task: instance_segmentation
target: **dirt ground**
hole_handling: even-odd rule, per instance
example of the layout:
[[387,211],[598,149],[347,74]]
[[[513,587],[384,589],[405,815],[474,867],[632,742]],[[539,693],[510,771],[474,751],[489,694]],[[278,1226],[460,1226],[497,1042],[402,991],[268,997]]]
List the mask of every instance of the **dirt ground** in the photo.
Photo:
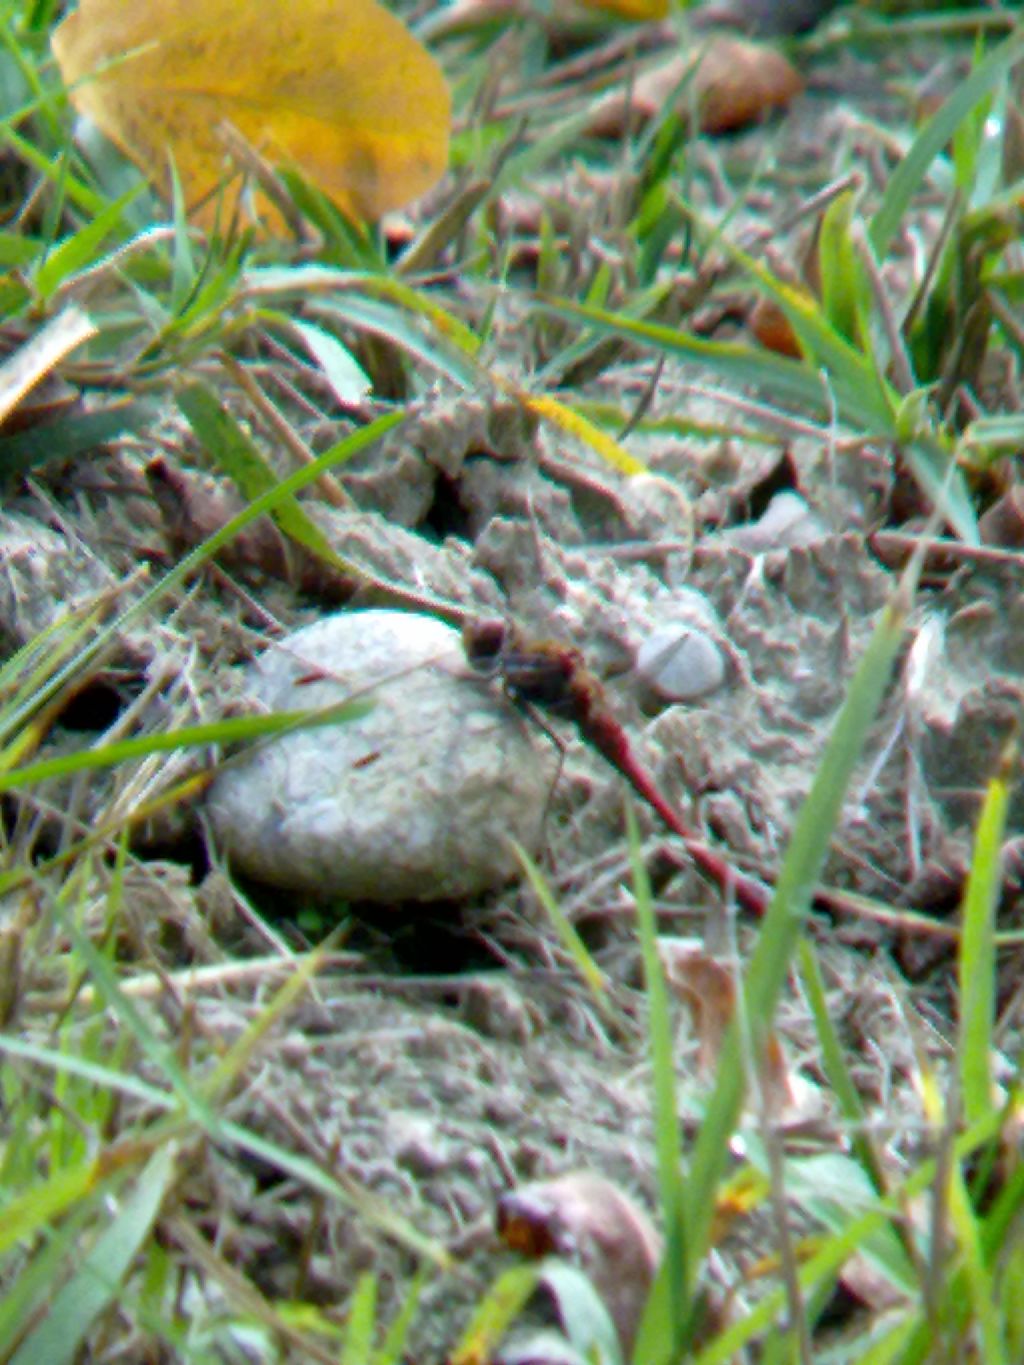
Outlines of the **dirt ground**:
[[[500,613],[582,649],[644,757],[691,824],[749,874],[770,880],[850,677],[894,582],[898,556],[883,556],[871,533],[920,527],[889,451],[867,447],[847,431],[776,426],[738,409],[716,375],[672,358],[656,376],[646,426],[625,439],[651,476],[628,480],[503,396],[459,393],[444,379],[415,380],[409,421],[338,475],[355,508],[312,507],[340,552],[401,586],[441,595],[471,612]],[[515,883],[472,903],[326,905],[231,878],[197,808],[173,813],[140,837],[128,875],[125,959],[174,971],[258,957],[317,938],[340,916],[350,916],[344,964],[326,973],[260,1055],[227,1115],[342,1174],[459,1255],[459,1272],[427,1285],[410,1359],[442,1361],[485,1285],[510,1258],[490,1232],[497,1197],[524,1182],[584,1167],[604,1174],[655,1208],[650,1078],[619,774],[571,742],[547,820],[544,870],[561,905],[615,984],[620,1027],[601,1019],[529,887]],[[969,557],[925,575],[900,669],[845,809],[824,879],[831,885],[926,914],[940,929],[915,933],[870,916],[817,916],[811,921],[836,1025],[867,1104],[895,1159],[914,1150],[921,1131],[914,1048],[943,1061],[951,1034],[950,946],[940,927],[957,903],[982,790],[1024,695],[1024,575],[1010,550]],[[689,190],[702,212],[732,215],[730,235],[771,233],[771,251],[785,259],[806,226],[799,205],[853,167],[869,204],[910,126],[909,91],[953,83],[970,54],[947,40],[804,56],[807,90],[781,118],[727,139],[693,139]],[[169,414],[153,431],[27,483],[0,514],[0,622],[9,645],[29,639],[68,597],[121,581],[147,559],[168,562],[178,545],[144,475],[156,454],[186,479],[204,475],[201,452]],[[338,606],[238,563],[204,575],[111,658],[53,744],[79,745],[146,690],[153,715],[217,717],[237,688],[233,671],[269,638]],[[211,1149],[198,1161],[189,1213],[225,1256],[268,1295],[341,1307],[359,1271],[379,1273],[385,1319],[401,1302],[417,1263],[367,1219],[326,1203],[259,1161]],[[722,686],[694,704],[651,704],[631,668],[641,640],[676,613],[684,590],[697,590],[714,610],[727,671]],[[743,957],[756,928],[691,867],[653,814],[638,812],[662,933]],[[616,150],[602,166],[572,155],[503,206],[511,216],[546,203],[553,225],[588,222],[599,242]],[[280,977],[231,977],[188,999],[163,997],[158,1012],[171,1034],[187,1020],[195,1039],[231,1041],[256,1014]],[[559,326],[511,289],[497,301],[497,365],[508,373],[536,373]],[[825,1145],[831,1119],[807,1004],[794,983],[778,1021],[792,1071],[808,1084]],[[597,374],[575,376],[559,396],[636,405],[652,386],[653,359],[626,348]],[[680,1006],[677,1061],[683,1115],[695,1121],[703,1089],[691,1016]],[[93,782],[51,797],[34,815],[45,832],[58,799],[79,825],[109,809],[117,790]],[[685,324],[742,337],[746,289],[738,278]],[[731,1239],[715,1272],[743,1298],[742,1273],[769,1237],[755,1220]],[[993,353],[982,396],[988,411],[1017,411],[1021,400],[1013,358]],[[316,450],[352,427],[320,394],[318,414],[296,407],[288,416]],[[807,504],[795,529],[756,531],[773,497],[789,491]],[[903,246],[934,240],[943,208],[939,189],[924,198]],[[492,289],[466,280],[459,303],[471,321],[496,304]],[[1008,986],[1001,1043],[1011,1056],[1022,1039]],[[1005,924],[1015,925],[1021,862],[1010,861]],[[705,435],[684,425],[724,426],[738,435]],[[30,983],[27,1015],[49,983]],[[214,1292],[196,1275],[189,1294]]]

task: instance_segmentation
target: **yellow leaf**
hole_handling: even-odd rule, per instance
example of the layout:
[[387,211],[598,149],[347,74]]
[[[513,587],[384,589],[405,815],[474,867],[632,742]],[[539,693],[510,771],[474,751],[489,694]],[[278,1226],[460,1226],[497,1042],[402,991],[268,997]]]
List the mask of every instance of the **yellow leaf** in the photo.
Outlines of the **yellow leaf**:
[[[371,221],[425,192],[447,167],[450,97],[443,76],[434,60],[393,15],[372,0],[305,0],[294,4],[271,0],[83,0],[53,34],[52,46],[74,104],[166,191],[172,157],[190,208],[200,205],[199,221],[212,221],[218,186],[234,171],[221,130],[234,128],[267,162],[296,168],[352,218]],[[233,211],[242,186],[237,173],[225,193],[224,210]],[[272,224],[281,220],[262,200],[259,207]]]

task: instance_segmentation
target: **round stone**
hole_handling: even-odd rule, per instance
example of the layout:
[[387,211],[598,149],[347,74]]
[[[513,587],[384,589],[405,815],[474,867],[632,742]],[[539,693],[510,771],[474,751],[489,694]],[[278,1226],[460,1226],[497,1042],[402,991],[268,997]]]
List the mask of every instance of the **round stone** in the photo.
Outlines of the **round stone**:
[[516,876],[518,867],[510,839],[536,853],[542,838],[541,822],[558,760],[548,741],[536,733],[496,685],[470,672],[456,631],[432,617],[383,609],[334,614],[275,643],[248,669],[245,691],[263,709],[287,711],[330,707],[349,699],[369,702],[368,712],[356,719],[286,733],[231,760],[214,782],[207,800],[214,828],[233,866],[254,879],[327,897],[382,901],[464,898],[499,886]]
[[636,663],[637,671],[642,682],[662,700],[673,702],[693,701],[714,691],[723,683],[726,675],[726,664],[721,650],[713,638],[704,631],[689,625],[677,624],[660,628],[651,633],[638,648]]

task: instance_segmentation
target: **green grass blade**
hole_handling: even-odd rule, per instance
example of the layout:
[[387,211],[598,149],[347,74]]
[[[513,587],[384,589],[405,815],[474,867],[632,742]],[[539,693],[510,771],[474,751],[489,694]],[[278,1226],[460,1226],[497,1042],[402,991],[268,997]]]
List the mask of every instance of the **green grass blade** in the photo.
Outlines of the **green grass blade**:
[[491,185],[491,199],[503,194],[518,185],[533,183],[539,171],[576,142],[580,135],[588,130],[593,120],[593,108],[589,107],[560,120],[552,131],[547,131],[529,140],[524,150],[514,153],[507,158]]
[[405,281],[384,275],[367,277],[363,285],[364,291],[399,305],[411,314],[427,321],[435,334],[454,346],[468,358],[476,357],[481,349],[480,337],[457,314],[442,306],[429,290],[416,289]]
[[537,1289],[540,1283],[541,1263],[531,1262],[514,1267],[502,1273],[477,1304],[470,1322],[451,1356],[449,1365],[480,1365],[480,1362],[489,1361],[498,1345]]
[[[63,155],[54,156],[39,148],[34,141],[19,134],[13,126],[25,119],[37,106],[34,102],[0,121],[0,144],[6,144],[18,159],[33,167],[43,178],[49,181],[66,195],[66,200],[90,218],[104,211],[108,201],[86,185],[77,177],[67,173],[67,157]],[[123,228],[127,233],[132,229],[126,219]],[[139,184],[139,191],[146,188],[144,184]]]
[[131,433],[154,420],[157,410],[156,405],[145,401],[119,400],[91,412],[76,412],[69,416],[0,439],[0,476],[9,479],[51,462],[65,461],[93,451],[98,447],[127,433]]
[[[292,1152],[230,1120],[220,1120],[218,1138],[350,1208],[418,1258],[444,1270],[449,1267],[449,1256],[438,1243],[418,1232],[387,1203],[351,1181],[339,1180],[314,1160]],[[0,1034],[0,1053],[30,1060],[58,1074],[79,1076],[117,1092],[142,1100],[158,1111],[171,1117],[177,1131],[181,1126],[179,1104],[173,1091],[165,1091],[111,1068]],[[93,1189],[107,1173],[101,1161],[90,1159],[73,1172],[50,1178],[40,1195],[32,1194],[4,1208],[0,1224],[0,1253],[23,1235],[30,1235],[52,1211],[59,1214]],[[147,1154],[140,1144],[140,1155]]]
[[577,930],[565,914],[538,866],[523,847],[513,839],[512,847],[538,900],[551,921],[565,950],[602,1014],[614,1019],[615,1013],[609,998],[609,984],[605,974],[596,962]]
[[225,718],[218,721],[119,741],[99,747],[40,761],[0,773],[0,792],[25,788],[51,778],[65,777],[77,772],[106,769],[157,753],[264,738],[296,729],[336,724],[366,714],[370,704],[361,700],[314,710]]
[[[830,368],[826,378],[814,366],[742,344],[709,341],[677,329],[581,305],[564,298],[542,305],[556,315],[586,322],[597,331],[645,343],[662,352],[695,358],[734,382],[763,389],[779,402],[828,422],[833,416],[833,403],[841,419],[860,434],[890,441],[904,439],[898,427],[899,397],[877,372],[871,359],[861,354],[826,323],[818,305],[774,277],[736,248],[726,248],[747,265],[767,293],[779,302],[806,345]],[[904,455],[923,491],[966,541],[978,544],[977,523],[967,486],[949,443],[926,431],[906,439]]]
[[[839,413],[848,422],[866,429],[892,434],[900,396],[877,371],[871,356],[860,349],[835,328],[818,302],[805,291],[781,280],[747,253],[719,236],[719,248],[732,258],[783,311],[813,363],[813,373],[820,367],[825,367],[835,395]],[[704,232],[710,233],[711,229],[702,224]]]
[[1000,1304],[1003,1316],[1005,1348],[1008,1358],[1013,1361],[1024,1361],[1024,1308],[1018,1288],[1024,1281],[1024,1245],[1017,1239],[1008,1243],[1003,1267]]
[[86,1254],[74,1276],[56,1293],[46,1317],[24,1342],[12,1359],[11,1365],[72,1365],[96,1316],[112,1302],[136,1255],[149,1235],[161,1204],[175,1177],[177,1153],[176,1143],[166,1143],[158,1149],[138,1177],[135,1191]]
[[3,1216],[0,1220],[0,1253],[4,1253],[19,1242],[42,1234],[51,1222],[56,1223],[71,1209],[82,1200],[107,1187],[113,1175],[100,1159],[90,1157],[49,1176],[38,1184],[9,1200],[3,1207]]
[[203,1083],[204,1094],[212,1100],[229,1089],[241,1075],[260,1045],[276,1022],[282,1018],[305,991],[324,964],[326,957],[341,938],[343,930],[340,925],[299,962],[237,1040],[232,1043],[218,1062],[212,1074]]
[[[948,1184],[948,1205],[950,1221],[963,1262],[962,1282],[971,1306],[980,1350],[980,1358],[987,1365],[1009,1365],[1003,1346],[996,1296],[992,1275],[985,1262],[980,1224],[971,1205],[970,1197],[960,1170],[953,1168]],[[961,1310],[967,1306],[955,1288],[952,1294]]]
[[240,531],[263,515],[273,512],[293,495],[317,480],[325,473],[370,447],[405,420],[405,412],[399,411],[381,417],[336,443],[310,464],[299,469],[259,496],[188,554],[151,589],[124,611],[93,643],[91,652],[96,652],[136,617],[143,616],[169,591],[185,582],[194,572],[234,539]]
[[308,1186],[352,1208],[372,1226],[420,1259],[427,1261],[442,1269],[448,1269],[450,1265],[449,1255],[438,1242],[421,1233],[395,1209],[393,1203],[366,1190],[354,1182],[336,1179],[316,1161],[294,1153],[240,1125],[225,1119],[220,1127],[223,1139],[260,1160],[265,1161]]
[[325,329],[306,322],[289,319],[288,326],[301,341],[305,348],[323,373],[334,393],[343,404],[357,404],[372,390],[372,383],[351,353],[336,337]]
[[[983,1231],[985,1263],[995,1265],[998,1258],[1014,1254],[1024,1254],[1024,1247],[1013,1234],[1020,1225],[1021,1212],[1024,1207],[1024,1164],[1018,1164],[999,1190],[990,1208],[986,1212]],[[1020,1113],[1021,1095],[1017,1093],[1010,1097],[1005,1110],[1006,1117]]]
[[558,1316],[566,1336],[581,1360],[593,1365],[622,1365],[622,1356],[618,1336],[607,1309],[585,1273],[574,1265],[551,1258],[542,1264],[541,1279],[558,1306]]
[[829,205],[822,217],[818,243],[819,271],[821,282],[822,306],[825,316],[838,333],[848,341],[855,344],[861,339],[860,321],[865,312],[864,296],[866,292],[862,269],[854,247],[851,229],[856,195],[847,190]]
[[[109,590],[101,589],[88,600],[73,605],[29,640],[0,665],[0,696],[4,697],[0,711],[0,744],[13,734],[14,738],[6,745],[3,761],[5,767],[11,760],[9,755],[22,753],[35,739],[26,735],[24,711],[43,699],[51,678],[85,645],[117,596]],[[8,716],[13,713],[17,719],[8,724]]]
[[658,935],[649,880],[641,854],[639,834],[631,806],[627,806],[629,849],[649,1015],[648,1030],[652,1064],[659,1199],[665,1236],[665,1251],[638,1330],[633,1357],[637,1365],[658,1365],[677,1360],[688,1324],[690,1305],[686,1291],[696,1280],[696,1266],[687,1262],[691,1254],[683,1184],[682,1140],[676,1098],[674,1052],[669,995],[658,951]]
[[913,199],[920,187],[931,164],[952,139],[958,126],[974,107],[1024,55],[1024,27],[1009,37],[975,68],[967,79],[958,84],[954,91],[919,133],[891,177],[869,227],[869,240],[880,261],[885,257],[893,239],[906,219]]
[[918,431],[902,448],[902,452],[915,479],[933,507],[937,509],[967,544],[980,545],[980,535],[967,481],[957,464],[953,445],[943,431]]
[[[934,1158],[927,1158],[914,1167],[902,1185],[874,1208],[851,1219],[841,1231],[827,1238],[799,1268],[798,1275],[802,1289],[808,1294],[824,1279],[833,1278],[847,1260],[874,1235],[883,1232],[893,1219],[904,1219],[907,1205],[921,1196],[935,1180],[937,1166]],[[693,1365],[732,1365],[737,1352],[764,1333],[786,1307],[785,1291],[780,1288],[771,1292],[729,1326],[694,1357]],[[962,1163],[991,1142],[998,1132],[999,1116],[993,1114],[958,1138],[954,1145],[954,1159]],[[910,1321],[915,1332],[919,1325],[911,1304]]]
[[46,301],[71,276],[92,263],[104,241],[113,233],[121,228],[124,210],[147,188],[143,182],[103,208],[78,232],[60,243],[51,251],[35,273],[34,284],[40,297]]
[[31,1259],[19,1269],[16,1277],[5,1283],[0,1300],[0,1360],[9,1361],[31,1325],[37,1321],[42,1309],[52,1296],[53,1286],[61,1281],[69,1264],[73,1264],[82,1239],[96,1214],[96,1203],[103,1198],[104,1190],[99,1187],[87,1198],[68,1209],[58,1212],[41,1227]]
[[344,307],[350,301],[399,306],[392,316],[406,315],[406,323],[417,318],[428,323],[433,333],[452,345],[466,357],[471,358],[479,351],[481,343],[475,332],[454,313],[440,304],[432,293],[375,271],[320,264],[272,265],[246,268],[241,277],[242,300],[259,310],[279,307],[290,316],[295,313],[294,304],[300,304],[312,311]]
[[[112,964],[80,926],[76,909],[67,905],[68,896],[64,893],[56,904],[58,918],[76,953],[83,963],[97,991],[113,1014],[117,1016],[129,1035],[135,1039],[141,1052],[158,1071],[163,1074],[189,1116],[215,1140],[219,1135],[220,1121],[179,1060],[171,1042],[158,1037],[136,1002],[123,991]],[[75,870],[81,880],[86,870],[87,864],[84,859]],[[75,884],[72,878],[63,890],[70,892]]]
[[[585,322],[597,333],[622,337],[645,344],[665,353],[699,360],[720,374],[741,384],[765,388],[778,402],[788,402],[827,421],[830,414],[828,394],[820,376],[803,363],[739,343],[710,341],[680,329],[580,304],[568,299],[554,299],[538,305],[560,317]],[[863,424],[866,431],[875,430],[870,424]]]
[[[257,447],[208,387],[196,382],[177,394],[178,405],[201,443],[220,468],[230,476],[246,498],[256,498],[279,487],[280,481]],[[359,577],[359,571],[335,551],[324,533],[309,516],[293,495],[279,501],[273,512],[273,518],[284,534],[339,571]]]
[[[888,687],[914,595],[920,563],[912,562],[883,612],[850,685],[809,792],[800,809],[747,974],[744,990],[744,1012],[755,1056],[760,1055],[813,895],[847,788],[870,727]],[[746,1089],[745,1056],[737,1022],[733,1022],[719,1060],[718,1074],[692,1158],[686,1189],[686,1226],[697,1250],[707,1246],[715,1192],[727,1162],[728,1140],[738,1122]],[[688,1265],[688,1292],[692,1292],[695,1260]]]
[[371,332],[387,340],[401,352],[445,377],[462,390],[472,391],[480,386],[482,371],[462,348],[446,345],[442,339],[425,335],[402,310],[389,303],[350,294],[336,296],[331,302],[314,299],[308,303],[309,312],[325,319]]
[[396,412],[377,419],[336,444],[310,464],[299,469],[257,498],[188,554],[158,582],[97,633],[93,640],[62,668],[53,673],[44,689],[5,717],[9,732],[24,724],[38,707],[64,685],[79,676],[87,664],[116,639],[131,622],[145,615],[166,594],[183,583],[243,529],[261,516],[271,512],[294,493],[314,482],[334,467],[372,445],[404,420],[405,412]]
[[[175,1105],[172,1094],[128,1074],[70,1053],[65,1053],[38,1045],[16,1037],[0,1034],[0,1055],[15,1057],[34,1063],[58,1074],[65,1073],[95,1085],[140,1101],[154,1109],[169,1110]],[[0,1253],[10,1244],[5,1239],[8,1232],[6,1207],[0,1223]]]
[[350,1300],[345,1329],[345,1338],[339,1365],[369,1365],[375,1335],[377,1307],[377,1280],[375,1274],[367,1272],[360,1276]]
[[887,1191],[880,1161],[866,1133],[866,1114],[850,1072],[826,1002],[824,986],[817,957],[811,944],[806,939],[799,943],[799,961],[802,980],[815,1024],[823,1069],[838,1105],[840,1113],[850,1132],[851,1149],[879,1195]]
[[422,1268],[403,1289],[403,1300],[400,1308],[388,1329],[382,1345],[372,1358],[372,1365],[400,1365],[406,1356],[406,1344],[417,1314],[426,1282],[426,1268]]
[[1008,817],[1009,801],[1019,759],[1018,745],[1015,737],[1002,754],[998,773],[989,783],[976,833],[972,861],[963,900],[958,969],[960,996],[957,1054],[962,1100],[968,1122],[983,1118],[993,1106],[992,1048],[996,1006],[996,981],[995,916],[1003,881],[1001,851]]

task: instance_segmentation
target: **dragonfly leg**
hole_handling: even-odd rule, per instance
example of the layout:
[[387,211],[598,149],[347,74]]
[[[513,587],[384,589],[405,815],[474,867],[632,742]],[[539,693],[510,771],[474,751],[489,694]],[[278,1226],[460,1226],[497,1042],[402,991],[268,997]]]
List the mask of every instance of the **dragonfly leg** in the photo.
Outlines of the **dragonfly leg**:
[[547,824],[553,799],[563,771],[568,744],[548,724],[535,705],[508,693],[514,705],[534,723],[545,735],[556,749],[558,756],[556,769],[542,809],[539,833],[539,846],[544,853],[549,853],[546,835]]

